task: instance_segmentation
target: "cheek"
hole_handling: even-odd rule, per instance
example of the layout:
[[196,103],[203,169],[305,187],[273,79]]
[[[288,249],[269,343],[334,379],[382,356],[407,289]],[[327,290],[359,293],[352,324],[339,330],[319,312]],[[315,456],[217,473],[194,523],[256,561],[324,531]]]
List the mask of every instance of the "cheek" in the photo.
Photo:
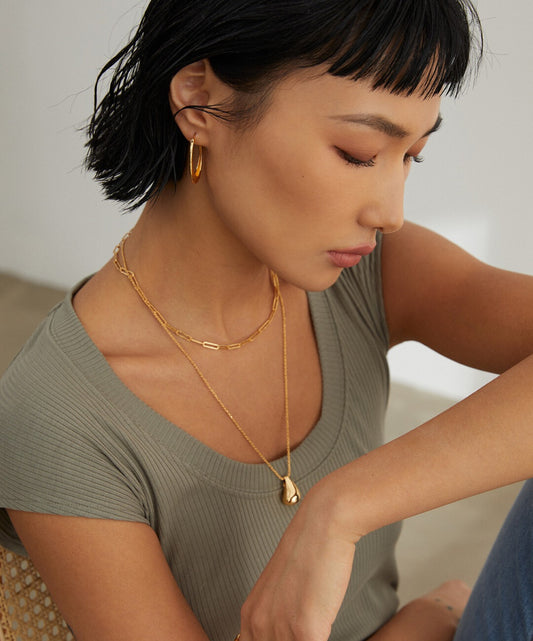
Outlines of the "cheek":
[[308,153],[303,153],[298,144],[287,142],[287,137],[271,129],[265,131],[261,129],[242,136],[228,144],[218,144],[216,149],[221,151],[210,156],[208,170],[210,187],[217,211],[226,211],[247,209],[252,217],[261,220],[263,224],[268,220],[273,221],[277,218],[283,218],[288,222],[297,212],[301,212],[320,196],[321,191],[316,185],[316,179],[318,175]]
[[336,243],[340,231],[343,237],[351,232],[360,197],[360,187],[356,171],[345,165],[331,145],[305,124],[288,126],[281,128],[274,123],[267,123],[265,127],[259,126],[256,130],[233,139],[229,138],[216,145],[218,153],[209,158],[208,174],[214,208],[227,226],[258,255],[268,246],[289,242],[306,251],[331,242]]
[[255,199],[258,194],[264,199],[264,206],[276,212],[282,212],[296,221],[317,218],[322,219],[331,210],[335,210],[341,204],[345,192],[339,183],[339,166],[343,166],[333,150],[311,130],[295,124],[293,129],[289,128],[282,130],[272,127],[265,131],[258,132],[253,141],[243,154],[246,158],[245,165],[246,179],[250,188],[250,196]]

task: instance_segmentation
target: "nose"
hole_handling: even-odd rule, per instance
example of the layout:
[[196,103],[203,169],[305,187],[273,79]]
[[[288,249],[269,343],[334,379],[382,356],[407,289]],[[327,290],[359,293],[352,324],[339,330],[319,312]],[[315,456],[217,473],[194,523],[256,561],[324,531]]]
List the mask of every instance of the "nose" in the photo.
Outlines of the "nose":
[[367,203],[362,216],[359,219],[360,224],[366,227],[386,233],[391,233],[397,231],[402,227],[404,219],[405,172],[398,172],[393,175],[379,176],[375,173],[376,183],[370,186]]

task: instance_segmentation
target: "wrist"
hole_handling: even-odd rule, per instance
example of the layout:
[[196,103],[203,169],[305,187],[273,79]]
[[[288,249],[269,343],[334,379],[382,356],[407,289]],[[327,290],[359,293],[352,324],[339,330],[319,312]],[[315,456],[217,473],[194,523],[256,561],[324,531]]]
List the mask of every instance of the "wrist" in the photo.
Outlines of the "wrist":
[[320,520],[328,529],[333,537],[355,544],[366,534],[370,531],[365,529],[363,521],[352,492],[347,492],[346,486],[338,476],[334,473],[325,477],[314,486],[307,494],[304,502],[306,506],[315,516],[320,514]]

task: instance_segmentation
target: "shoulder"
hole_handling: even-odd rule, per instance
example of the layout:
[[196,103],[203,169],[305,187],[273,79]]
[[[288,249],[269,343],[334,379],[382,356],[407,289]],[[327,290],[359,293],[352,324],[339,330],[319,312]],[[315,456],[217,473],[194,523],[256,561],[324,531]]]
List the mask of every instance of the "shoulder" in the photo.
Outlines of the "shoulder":
[[392,345],[408,340],[416,340],[454,360],[470,366],[494,372],[502,372],[530,353],[533,343],[533,277],[496,268],[486,264],[443,237],[421,226],[406,222],[400,231],[384,237],[382,259],[384,303]]
[[100,385],[105,386],[105,362],[77,319],[68,298],[52,310],[12,363],[0,381],[0,506],[29,511],[99,517],[144,519],[144,511],[141,504],[143,491],[138,478],[138,465],[128,441],[128,420],[93,383],[91,372],[96,374],[100,368],[104,375]]
[[[391,333],[391,345],[408,340],[419,340],[425,342],[423,335],[425,329],[438,326],[444,314],[449,314],[458,306],[464,304],[464,295],[469,289],[468,282],[474,283],[476,273],[483,264],[456,245],[440,235],[422,226],[407,221],[401,230],[384,238],[382,262],[385,303],[387,318]],[[448,315],[447,322],[453,317]]]
[[36,329],[26,343],[15,357],[0,380],[0,410],[3,414],[13,407],[21,412],[39,401],[39,394],[42,389],[50,388],[53,393],[56,387],[57,380],[64,368],[58,365],[58,361],[64,361],[64,355],[59,347],[52,334],[52,328],[56,318],[62,319],[65,315],[65,300],[54,307]]
[[70,301],[70,292],[66,298],[52,309],[14,359],[0,381],[0,415],[3,427],[8,419],[17,419],[24,420],[32,415],[49,418],[54,413],[69,415],[76,413],[76,408],[88,402],[87,385],[80,363],[88,363],[95,355],[94,348],[76,317]]

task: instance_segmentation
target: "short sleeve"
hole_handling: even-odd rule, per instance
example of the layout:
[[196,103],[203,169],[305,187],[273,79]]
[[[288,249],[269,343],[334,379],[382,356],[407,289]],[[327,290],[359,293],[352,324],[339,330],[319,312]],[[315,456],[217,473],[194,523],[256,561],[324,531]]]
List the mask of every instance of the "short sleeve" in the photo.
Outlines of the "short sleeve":
[[52,514],[148,522],[143,485],[127,441],[127,427],[121,423],[122,419],[90,385],[46,335],[48,327],[43,323],[0,381],[0,509],[0,544],[16,551],[22,551],[5,508]]

